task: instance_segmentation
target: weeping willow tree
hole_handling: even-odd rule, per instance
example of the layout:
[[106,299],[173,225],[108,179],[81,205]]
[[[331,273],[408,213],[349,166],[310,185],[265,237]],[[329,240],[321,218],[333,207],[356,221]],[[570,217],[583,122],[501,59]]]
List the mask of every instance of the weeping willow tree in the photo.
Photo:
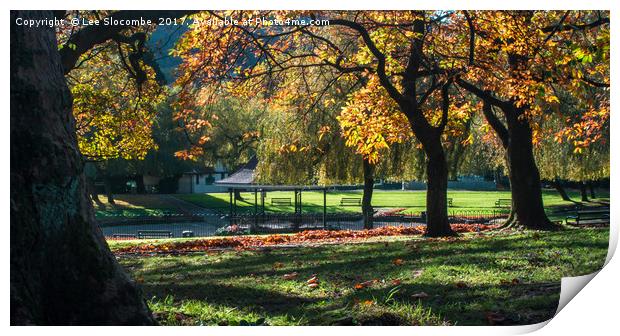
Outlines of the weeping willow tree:
[[499,175],[506,174],[506,164],[504,152],[499,140],[483,117],[478,114],[472,117],[469,126],[469,132],[467,138],[468,145],[464,147],[462,155],[455,170],[460,174],[498,178]]
[[[535,156],[543,179],[550,181],[551,183],[565,200],[572,201],[562,186],[561,181],[568,181],[576,183],[580,186],[582,201],[588,201],[586,186],[592,182],[604,179],[609,178],[610,174],[610,151],[608,133],[605,138],[580,150],[576,150],[572,143],[564,141],[558,141],[552,137],[545,138],[535,150]],[[556,120],[550,120],[545,123],[545,128],[553,132],[558,132],[561,127],[561,123]]]

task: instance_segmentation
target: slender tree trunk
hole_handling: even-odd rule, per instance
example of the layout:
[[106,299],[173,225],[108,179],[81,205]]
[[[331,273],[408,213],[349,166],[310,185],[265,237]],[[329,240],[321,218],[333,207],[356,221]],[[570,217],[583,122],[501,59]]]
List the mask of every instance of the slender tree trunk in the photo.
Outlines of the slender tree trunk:
[[90,195],[92,200],[100,207],[104,207],[104,206],[103,202],[99,199],[99,196],[94,183],[94,180],[90,178],[86,178],[86,183],[88,192]]
[[115,204],[112,187],[111,182],[111,180],[109,176],[105,175],[104,178],[104,187],[108,203],[108,204],[112,205],[116,205]]
[[536,165],[533,152],[532,137],[532,131],[528,121],[518,117],[524,113],[513,109],[505,113],[507,121],[508,136],[509,140],[506,150],[507,159],[509,166],[509,173],[513,206],[514,211],[516,216],[510,226],[519,226],[532,229],[552,229],[557,226],[550,222],[545,213],[542,197],[542,191],[539,171]]
[[591,181],[588,182],[588,186],[590,193],[590,197],[591,199],[595,199],[596,197],[594,185],[595,184]]
[[136,190],[138,194],[144,194],[146,191],[144,183],[144,179],[143,174],[137,174],[133,176],[133,177],[136,182],[137,190]]
[[234,196],[235,200],[240,201],[244,201],[244,199],[241,195],[241,191],[237,189],[235,189],[234,192]]
[[374,166],[366,160],[363,160],[364,186],[363,190],[362,205],[363,221],[364,229],[373,229],[373,218],[374,210],[372,206],[372,197],[374,185]]
[[54,29],[48,26],[38,27],[19,26],[15,24],[17,18],[41,20],[54,18],[51,11],[11,11],[11,57],[10,130],[11,134],[10,245],[10,318],[12,325],[38,324],[51,325],[85,324],[90,325],[134,325],[155,324],[139,288],[123,271],[108,248],[100,230],[95,224],[92,205],[87,192],[82,160],[77,148],[75,124],[71,111],[72,98],[65,82]]
[[556,179],[550,181],[551,184],[556,190],[564,201],[568,201],[573,202],[573,200],[571,199],[562,185],[559,179],[556,178]]
[[581,181],[580,186],[581,200],[584,202],[589,202],[588,195],[586,187],[586,183]]

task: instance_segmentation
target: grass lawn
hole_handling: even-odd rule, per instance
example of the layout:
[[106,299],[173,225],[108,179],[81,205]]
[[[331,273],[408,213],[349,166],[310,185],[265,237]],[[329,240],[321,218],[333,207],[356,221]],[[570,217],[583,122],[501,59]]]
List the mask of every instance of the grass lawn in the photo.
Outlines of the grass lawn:
[[[493,211],[496,200],[502,198],[511,198],[510,191],[464,191],[448,190],[448,197],[453,198],[453,205],[448,211]],[[373,206],[377,208],[404,208],[403,213],[414,212],[418,213],[425,210],[426,191],[386,191],[376,190],[373,194]],[[229,203],[229,193],[212,193],[210,194],[188,194],[176,195],[177,197],[206,208],[228,211]],[[327,197],[327,212],[361,212],[361,206],[341,206],[340,202],[343,197],[362,197],[361,191],[352,191],[348,192],[328,192]],[[323,200],[323,193],[314,191],[302,192],[303,211],[308,212],[322,212]],[[271,198],[290,198],[292,203],[294,199],[294,192],[275,191],[277,192],[268,192],[265,200],[266,210],[272,212],[294,212],[293,206],[271,206]],[[573,203],[562,200],[555,190],[543,190],[543,201],[546,207],[563,206],[572,205]],[[254,204],[254,193],[240,193],[245,200],[236,202],[241,211],[252,211]],[[599,200],[608,200],[609,192],[599,191]],[[568,192],[574,200],[580,199],[579,192]]]
[[[540,322],[553,316],[558,303],[561,277],[586,274],[600,269],[607,253],[609,229],[567,229],[559,232],[540,232],[488,233],[481,237],[469,235],[454,241],[431,240],[418,237],[392,237],[370,242],[240,251],[217,251],[187,255],[119,256],[120,262],[143,287],[150,306],[161,324],[224,325],[265,324],[272,325],[444,325],[530,324]],[[306,282],[312,275],[319,279],[319,286],[311,289]],[[110,243],[113,250],[131,243]],[[286,280],[282,275],[297,272],[299,276]]]
[[162,197],[160,195],[138,194],[119,194],[114,195],[115,205],[108,203],[107,199],[104,195],[100,195],[99,198],[104,205],[100,206],[93,202],[93,206],[97,217],[100,218],[112,216],[154,216],[161,215],[165,213],[176,212],[176,209]]

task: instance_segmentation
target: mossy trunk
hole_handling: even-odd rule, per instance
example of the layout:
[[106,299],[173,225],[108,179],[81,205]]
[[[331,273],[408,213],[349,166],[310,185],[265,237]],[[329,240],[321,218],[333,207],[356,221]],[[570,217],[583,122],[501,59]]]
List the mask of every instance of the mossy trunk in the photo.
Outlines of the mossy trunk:
[[95,223],[92,205],[87,190],[82,161],[77,145],[74,120],[71,111],[72,99],[64,77],[54,29],[46,26],[37,28],[15,25],[16,18],[41,20],[54,18],[51,11],[11,11],[11,51],[10,132],[11,136],[10,241],[10,319],[12,325],[147,325],[155,323],[137,285],[127,276],[110,251],[101,232]]

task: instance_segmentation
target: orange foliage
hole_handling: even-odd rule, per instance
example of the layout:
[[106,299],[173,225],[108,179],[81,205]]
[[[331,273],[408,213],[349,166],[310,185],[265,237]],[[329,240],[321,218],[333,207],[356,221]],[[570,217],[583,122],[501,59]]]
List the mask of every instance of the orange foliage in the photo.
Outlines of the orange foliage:
[[[281,235],[232,237],[171,242],[160,244],[149,244],[125,247],[115,250],[117,254],[131,253],[144,254],[155,253],[192,252],[226,248],[247,249],[267,246],[297,244],[329,242],[346,242],[382,236],[420,235],[424,233],[425,226],[409,227],[398,226],[400,227],[385,227],[368,230],[344,230],[338,231],[322,230],[304,231],[291,235]],[[481,231],[496,228],[496,225],[470,224],[453,224],[452,229],[459,233]],[[403,264],[402,259],[397,259],[398,263]]]

